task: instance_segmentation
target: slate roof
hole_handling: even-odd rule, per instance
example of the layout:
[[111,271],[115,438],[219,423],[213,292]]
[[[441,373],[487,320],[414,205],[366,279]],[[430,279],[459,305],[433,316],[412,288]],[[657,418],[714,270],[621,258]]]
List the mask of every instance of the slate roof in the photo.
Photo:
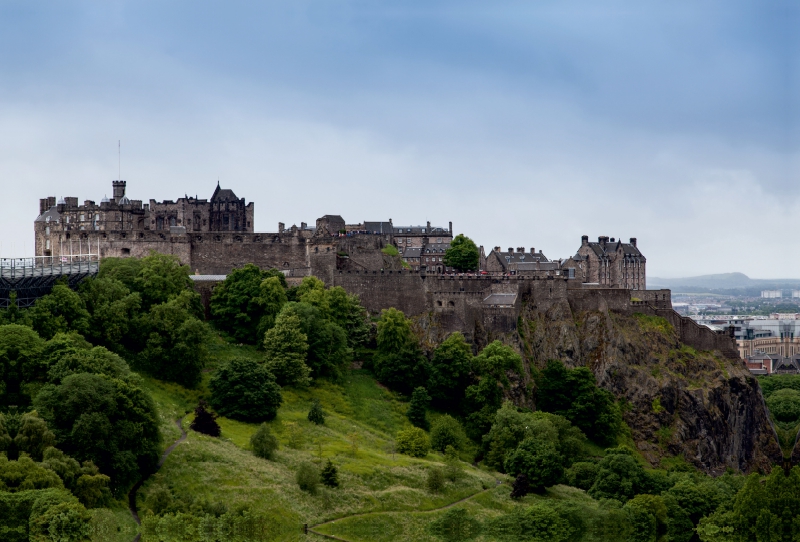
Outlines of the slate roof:
[[364,221],[364,229],[370,232],[387,233],[391,233],[393,230],[393,226],[391,222],[382,222],[380,221],[374,222]]
[[239,202],[239,199],[231,189],[221,189],[219,183],[218,184],[211,198],[211,202],[220,202],[224,203],[231,202]]
[[529,252],[525,253],[516,251],[512,253],[505,251],[501,251],[497,252],[493,251],[506,264],[514,263],[546,262],[549,261],[541,251],[537,253],[531,253]]
[[442,254],[450,247],[450,243],[430,243],[425,246],[425,253],[431,253]]
[[619,240],[613,241],[615,242],[608,241],[604,244],[597,242],[589,242],[588,245],[598,257],[602,257],[610,253],[615,253],[621,247],[624,256],[633,257],[643,257],[643,256],[637,247],[629,243],[624,243]]
[[433,226],[429,229],[425,226],[394,226],[394,233],[400,235],[405,235],[412,234],[410,235],[446,236],[450,236],[450,232],[449,229]]
[[490,295],[483,300],[483,304],[486,305],[513,306],[516,302],[517,294],[509,293],[496,293]]
[[52,222],[58,221],[60,218],[60,214],[55,206],[54,206],[40,215],[40,216],[35,219],[35,222],[46,222],[48,217],[49,217]]
[[403,258],[410,258],[408,257],[419,258],[421,255],[422,249],[419,247],[409,247],[404,250],[402,254]]

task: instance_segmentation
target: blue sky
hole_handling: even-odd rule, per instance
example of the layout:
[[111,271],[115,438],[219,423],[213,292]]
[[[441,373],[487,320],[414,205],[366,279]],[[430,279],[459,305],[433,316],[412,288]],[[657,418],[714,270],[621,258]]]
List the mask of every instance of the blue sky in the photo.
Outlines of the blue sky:
[[122,139],[122,172],[132,199],[174,199],[187,193],[209,198],[217,180],[256,205],[256,228],[264,232],[333,212],[352,222],[392,218],[395,223],[448,223],[486,246],[534,246],[553,259],[575,253],[582,234],[638,238],[652,276],[679,276],[739,270],[755,277],[799,276],[796,217],[800,215],[800,32],[800,7],[794,2],[684,1],[600,2],[321,2],[40,2],[4,0],[0,2],[0,181],[4,188],[0,218],[0,256],[32,254],[32,225],[40,197],[51,195],[100,200],[117,176],[117,140]]

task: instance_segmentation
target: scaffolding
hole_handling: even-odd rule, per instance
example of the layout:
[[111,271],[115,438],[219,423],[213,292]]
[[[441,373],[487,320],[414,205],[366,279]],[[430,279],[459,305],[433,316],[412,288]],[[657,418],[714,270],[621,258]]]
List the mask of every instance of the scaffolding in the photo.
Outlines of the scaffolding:
[[99,254],[87,254],[60,256],[41,256],[29,258],[0,258],[0,308],[9,308],[12,291],[17,293],[17,305],[21,308],[31,307],[39,297],[49,294],[56,283],[63,280],[71,288],[76,288],[79,283],[88,277],[97,275],[100,261]]

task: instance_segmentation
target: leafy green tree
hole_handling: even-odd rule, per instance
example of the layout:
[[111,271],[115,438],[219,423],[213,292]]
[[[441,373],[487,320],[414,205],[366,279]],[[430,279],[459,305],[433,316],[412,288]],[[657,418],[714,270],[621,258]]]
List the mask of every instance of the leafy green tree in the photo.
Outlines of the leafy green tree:
[[434,493],[440,493],[444,490],[445,484],[445,475],[443,469],[436,467],[432,467],[428,469],[426,482],[426,486],[429,492]]
[[100,473],[98,468],[90,461],[85,461],[82,466],[78,462],[53,446],[44,450],[42,465],[57,474],[66,488],[70,490],[80,501],[83,505],[91,508],[103,506],[109,503],[111,499],[111,494],[109,488],[110,478]]
[[434,350],[430,366],[430,375],[428,381],[428,389],[435,404],[441,408],[452,411],[458,411],[464,399],[465,390],[472,382],[471,374],[473,359],[471,348],[459,331],[451,334]]
[[141,312],[141,295],[137,292],[132,293],[126,285],[118,280],[110,278],[90,278],[82,283],[80,289],[80,295],[89,314],[88,326],[86,332],[86,337],[94,344],[103,346],[118,353],[130,350],[136,350],[136,342],[142,338],[138,332]]
[[260,308],[260,318],[257,331],[258,344],[262,341],[265,333],[275,325],[276,318],[288,300],[286,292],[285,278],[282,272],[278,275],[269,277],[263,280],[259,288],[259,294],[256,301]]
[[333,465],[329,458],[326,464],[323,468],[321,472],[321,480],[323,484],[328,487],[334,488],[339,487],[338,472],[337,468]]
[[424,387],[418,387],[414,389],[408,409],[407,413],[407,417],[414,426],[427,430],[429,429],[429,424],[426,415],[427,411],[427,407],[431,399]]
[[110,476],[114,493],[119,496],[145,473],[152,471],[157,462],[160,446],[160,437],[155,406],[150,396],[138,387],[138,379],[132,376],[124,379],[86,373],[69,375],[58,384],[48,384],[43,387],[34,400],[37,411],[55,435],[58,447],[79,461],[91,461],[98,466],[102,473]]
[[449,248],[445,251],[444,260],[445,265],[453,268],[461,272],[476,270],[478,267],[480,254],[478,248],[472,239],[459,233],[451,242]]
[[19,307],[18,302],[17,293],[14,291],[10,291],[8,308],[4,309],[0,309],[0,325],[14,324],[18,324],[27,326],[31,325],[28,311],[23,310]]
[[41,462],[42,461],[44,450],[55,444],[55,436],[48,428],[44,420],[39,417],[36,411],[25,414],[21,416],[20,425],[14,438],[14,442],[18,451],[27,453],[33,460]]
[[139,258],[130,258],[106,257],[102,259],[98,275],[98,279],[108,279],[115,280],[120,282],[131,291],[137,291],[137,284],[136,280],[143,266],[143,260]]
[[513,511],[488,522],[483,532],[504,540],[529,540],[533,542],[566,542],[573,539],[577,527],[571,524],[548,502],[539,502],[527,507],[520,506],[514,507]]
[[[352,360],[352,351],[347,344],[347,337],[343,329],[328,319],[318,307],[306,302],[290,302],[281,311],[279,318],[290,315],[295,315],[300,323],[300,329],[307,338],[308,346],[307,356],[305,362],[311,370],[311,376],[315,378],[324,377],[339,378]],[[320,291],[312,289],[311,293]]]
[[[236,340],[249,344],[257,344],[271,325],[262,328],[262,318],[269,312],[273,320],[280,308],[273,305],[286,303],[285,286],[285,278],[282,272],[272,269],[263,271],[251,263],[241,268],[234,269],[227,276],[224,282],[215,288],[210,303],[210,311],[215,325],[233,336]],[[266,287],[265,281],[272,279]]]
[[21,491],[51,488],[63,488],[62,482],[57,475],[40,464],[35,462],[29,457],[23,455],[17,460],[8,460],[4,455],[0,455],[0,492],[5,491],[13,493]]
[[456,419],[446,414],[436,418],[433,423],[430,432],[431,447],[436,451],[444,452],[448,446],[452,446],[456,450],[463,448],[466,440],[466,436],[460,423]]
[[308,348],[307,335],[301,331],[301,321],[296,315],[289,312],[281,312],[274,326],[265,335],[264,344],[265,356],[268,367],[281,385],[297,385],[304,386],[309,384],[311,371],[306,363]]
[[525,438],[516,449],[507,456],[504,465],[506,472],[514,476],[525,474],[533,491],[542,491],[547,487],[560,483],[563,478],[564,472],[562,460],[552,442],[530,438]]
[[90,528],[91,516],[82,504],[74,502],[62,502],[38,511],[35,504],[29,520],[30,530],[30,542],[84,542],[90,539]]
[[330,320],[344,330],[347,338],[347,343],[350,348],[354,348],[363,344],[368,340],[370,331],[367,312],[361,304],[357,295],[349,295],[340,285],[327,289],[326,294],[327,302],[330,312]]
[[398,432],[396,439],[396,447],[398,452],[415,457],[424,457],[430,452],[430,443],[427,435],[421,428],[413,427]]
[[[154,306],[166,303],[187,291],[194,293],[192,282],[190,278],[191,271],[189,267],[181,264],[179,259],[175,256],[152,252],[147,256],[141,259],[140,268],[134,280],[134,290],[141,294],[143,311],[148,311]],[[194,317],[202,317],[203,309],[198,296],[196,294],[189,299],[188,307]]]
[[627,513],[632,529],[631,542],[648,542],[657,540],[666,534],[667,522],[667,508],[661,496],[646,494],[639,494],[625,504],[624,509]]
[[251,437],[250,444],[253,451],[256,456],[268,460],[272,460],[279,445],[278,440],[271,431],[269,427],[266,423],[262,423],[256,431]]
[[588,491],[593,485],[598,473],[598,467],[596,463],[592,462],[576,462],[566,471],[566,476],[568,484],[574,487]]
[[501,407],[505,390],[509,390],[511,386],[507,374],[510,370],[520,374],[522,370],[521,356],[512,349],[498,341],[494,341],[485,347],[481,353],[474,358],[475,372],[480,375],[477,383],[468,387],[465,394],[466,427],[467,433],[471,438],[477,440],[490,429],[495,417],[496,411]]
[[0,325],[0,379],[3,394],[2,399],[5,404],[28,405],[30,401],[27,393],[23,393],[22,384],[37,377],[42,378],[45,369],[40,366],[39,359],[45,343],[34,330],[28,327],[17,324]]
[[221,434],[221,429],[216,420],[218,416],[207,408],[208,404],[206,401],[201,399],[194,411],[194,419],[190,425],[190,429],[203,434],[213,437],[219,437]]
[[47,339],[52,338],[57,332],[76,331],[82,334],[86,333],[89,327],[89,314],[80,296],[66,285],[59,283],[54,286],[51,293],[38,299],[30,310],[30,316],[33,329],[42,337]]
[[282,400],[281,391],[272,373],[262,364],[250,359],[242,358],[234,358],[219,368],[209,382],[211,393],[210,403],[218,413],[224,416],[235,419],[250,422],[268,421],[274,419]]
[[[68,337],[57,336],[46,345],[44,351],[50,355],[50,364],[47,374],[47,380],[52,383],[58,384],[69,375],[83,373],[104,374],[111,377],[122,378],[130,376],[130,369],[123,359],[101,346],[88,349],[79,344],[77,345]],[[58,359],[53,364],[52,359]],[[61,342],[62,337],[65,341]]]
[[325,415],[318,400],[314,400],[311,408],[308,414],[308,420],[316,425],[321,425],[325,423]]
[[551,359],[543,370],[537,384],[537,405],[539,409],[564,416],[585,433],[591,440],[601,443],[613,443],[621,426],[621,414],[612,394],[598,387],[594,375],[587,367],[579,367],[571,370],[566,368],[561,361]]
[[589,494],[596,499],[615,499],[620,502],[625,503],[637,494],[649,492],[649,480],[645,471],[628,450],[620,448],[606,450],[607,454],[598,464],[598,471],[593,485],[589,490]]
[[194,316],[192,306],[196,294],[183,289],[169,301],[153,306],[147,318],[148,333],[145,346],[139,357],[139,367],[160,379],[177,383],[192,388],[199,384],[202,371],[208,361],[208,351],[207,346],[210,339],[210,332],[206,324]]
[[320,473],[316,466],[308,462],[302,462],[300,465],[296,474],[296,481],[301,490],[306,491],[312,494],[316,493],[318,485],[320,481]]
[[402,312],[394,308],[382,311],[381,317],[377,325],[377,351],[374,357],[374,368],[377,378],[386,386],[404,393],[409,393],[416,387],[424,384],[427,380],[427,364],[420,350],[417,339],[412,333],[410,323]]
[[451,508],[429,524],[429,531],[434,535],[448,542],[459,542],[473,539],[481,533],[481,525],[479,521],[471,517],[466,509],[462,508]]

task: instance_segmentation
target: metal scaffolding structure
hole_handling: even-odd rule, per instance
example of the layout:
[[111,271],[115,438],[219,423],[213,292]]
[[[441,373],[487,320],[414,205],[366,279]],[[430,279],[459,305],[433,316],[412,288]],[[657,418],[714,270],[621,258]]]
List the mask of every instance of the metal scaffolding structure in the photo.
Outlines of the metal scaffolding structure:
[[56,257],[10,258],[0,259],[0,308],[8,308],[12,292],[16,292],[17,304],[20,308],[31,307],[38,298],[50,293],[53,287],[58,281],[63,280],[71,288],[75,288],[85,278],[96,275],[99,270],[99,256],[95,254],[79,254],[79,255]]

